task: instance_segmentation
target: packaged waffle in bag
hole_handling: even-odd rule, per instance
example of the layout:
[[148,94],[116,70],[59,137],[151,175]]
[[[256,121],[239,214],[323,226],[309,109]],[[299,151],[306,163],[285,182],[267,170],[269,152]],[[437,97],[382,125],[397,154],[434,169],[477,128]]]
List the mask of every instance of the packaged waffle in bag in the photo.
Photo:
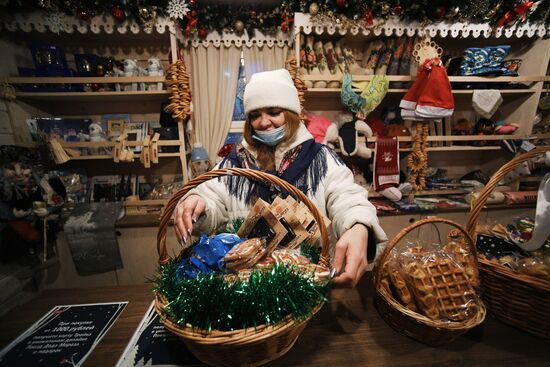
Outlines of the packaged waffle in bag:
[[436,245],[420,247],[409,242],[402,252],[395,251],[392,258],[387,262],[388,268],[387,270],[392,292],[403,305],[412,311],[420,313],[434,320],[457,321],[467,320],[478,311],[478,298],[476,293],[477,279],[477,272],[475,272],[475,263],[471,262],[469,254],[463,247],[461,243],[451,241],[443,247]]

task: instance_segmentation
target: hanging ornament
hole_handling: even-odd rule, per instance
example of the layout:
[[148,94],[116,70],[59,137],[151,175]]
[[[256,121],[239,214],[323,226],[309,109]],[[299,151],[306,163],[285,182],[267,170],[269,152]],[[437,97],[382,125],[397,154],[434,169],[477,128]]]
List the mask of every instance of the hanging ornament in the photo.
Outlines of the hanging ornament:
[[190,5],[194,6],[196,4],[196,0],[191,0],[189,1]]
[[369,26],[373,26],[374,22],[374,17],[371,9],[369,8],[364,12],[363,16],[365,23]]
[[240,20],[236,20],[233,26],[234,30],[237,35],[242,35],[244,31],[244,23]]
[[345,7],[347,5],[347,1],[345,0],[336,0],[336,5],[339,7]]
[[188,4],[183,0],[170,0],[168,4],[167,11],[170,18],[175,19],[183,19],[185,16],[190,10]]
[[253,8],[251,11],[250,9],[249,15],[251,19],[255,19],[257,15],[257,13]]
[[437,19],[441,19],[445,17],[446,12],[446,8],[443,6],[439,6],[436,11],[436,15]]
[[494,8],[490,10],[484,15],[484,19],[486,20],[490,20],[491,19],[496,15],[500,8],[502,3],[502,1],[498,3],[497,3]]
[[142,21],[145,22],[151,20],[152,16],[152,10],[151,10],[146,7],[141,7],[139,10],[139,15]]
[[97,92],[100,88],[100,85],[97,83],[93,83],[90,85],[90,89],[95,92],[96,90]]
[[449,18],[453,18],[460,14],[460,7],[457,6],[453,8],[447,13],[447,17]]
[[64,31],[64,16],[62,13],[54,12],[49,14],[45,17],[45,22],[48,26],[51,32],[57,34],[58,34],[62,31]]
[[398,2],[398,5],[397,3],[393,9],[393,13],[394,15],[398,15],[399,16],[402,12],[402,8],[400,4]]
[[384,15],[388,14],[390,11],[390,5],[387,3],[383,3],[381,7],[381,14]]
[[309,7],[309,13],[310,15],[314,15],[318,14],[319,10],[319,7],[317,3],[311,3]]
[[125,17],[125,14],[123,10],[118,6],[114,6],[111,10],[111,13],[114,18],[118,21],[120,22],[124,21]]
[[90,17],[90,13],[85,9],[81,8],[77,8],[76,13],[77,17],[82,20],[85,21],[87,21]]
[[199,28],[197,32],[199,38],[204,40],[205,39],[207,38],[207,33],[206,29],[202,28]]
[[96,64],[96,75],[102,77],[105,75],[105,68],[102,64],[98,64],[97,66]]
[[522,22],[525,22],[527,18],[529,11],[535,9],[530,9],[536,4],[532,1],[527,1],[522,3],[516,7],[512,10],[507,11],[501,18],[498,22],[498,27],[501,27],[517,19],[521,19]]

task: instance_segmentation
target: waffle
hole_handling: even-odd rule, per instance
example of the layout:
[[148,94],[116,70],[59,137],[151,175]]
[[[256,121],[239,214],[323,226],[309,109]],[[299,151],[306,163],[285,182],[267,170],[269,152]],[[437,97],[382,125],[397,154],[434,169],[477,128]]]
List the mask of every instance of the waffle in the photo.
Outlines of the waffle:
[[415,302],[414,297],[412,293],[403,276],[399,270],[393,269],[389,274],[389,278],[394,288],[395,292],[402,303],[406,307],[412,311],[419,312]]
[[425,261],[421,261],[415,260],[406,265],[406,270],[411,280],[414,293],[418,304],[423,313],[427,316],[434,319],[437,318],[447,319],[453,321],[461,321],[469,318],[472,313],[477,311],[476,295],[469,278],[463,267],[458,264],[450,258],[430,256],[425,258]]
[[236,270],[248,269],[251,268],[257,263],[266,255],[267,251],[267,250],[262,248],[259,252],[255,254],[252,258],[234,261],[227,262],[225,263],[225,267],[229,269]]
[[443,247],[444,251],[454,257],[455,260],[463,267],[466,274],[470,280],[471,284],[475,287],[479,287],[479,279],[476,264],[474,258],[467,247],[461,242],[452,241]]
[[226,263],[229,262],[250,259],[254,257],[263,249],[265,249],[265,240],[258,238],[251,238],[240,243],[236,245],[224,256],[224,260]]

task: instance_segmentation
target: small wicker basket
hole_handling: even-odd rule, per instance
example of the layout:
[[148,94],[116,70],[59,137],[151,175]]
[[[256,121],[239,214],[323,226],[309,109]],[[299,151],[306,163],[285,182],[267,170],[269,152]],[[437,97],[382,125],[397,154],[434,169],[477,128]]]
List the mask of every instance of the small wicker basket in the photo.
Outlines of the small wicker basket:
[[467,331],[483,322],[485,317],[486,311],[485,307],[480,300],[477,311],[471,317],[463,321],[449,321],[435,320],[407,308],[397,300],[393,296],[382,284],[384,266],[389,259],[391,251],[400,240],[411,231],[423,225],[435,223],[445,223],[454,227],[462,234],[461,238],[465,241],[475,264],[476,251],[471,237],[459,224],[447,219],[431,217],[416,222],[403,229],[390,241],[380,258],[374,272],[375,294],[375,304],[382,318],[393,328],[400,333],[428,345],[436,346],[451,342]]
[[[240,330],[226,331],[213,330],[209,332],[195,328],[191,325],[182,326],[176,323],[167,316],[164,311],[167,301],[162,294],[157,293],[155,301],[155,308],[166,328],[181,338],[192,353],[200,360],[210,365],[217,366],[258,366],[269,362],[285,354],[293,345],[311,317],[321,309],[322,303],[313,309],[308,319],[299,321],[292,319],[291,314],[284,322],[274,325],[263,325]],[[159,264],[165,264],[169,260],[166,250],[166,231],[171,215],[179,200],[191,189],[208,180],[227,175],[243,176],[255,180],[274,184],[285,190],[303,202],[310,210],[317,223],[323,223],[321,214],[312,202],[299,190],[285,181],[275,176],[260,171],[236,168],[225,168],[208,172],[190,181],[177,192],[169,201],[161,217],[157,240],[157,248],[159,255]],[[319,264],[323,272],[329,270],[329,243],[326,227],[319,225],[321,236],[322,246]]]
[[[503,322],[544,338],[550,338],[550,282],[536,277],[520,273],[495,261],[490,260],[480,254],[478,259],[481,284],[484,299],[490,312]],[[550,151],[550,147],[540,147],[518,156],[511,160],[500,168],[491,178],[479,195],[473,205],[469,215],[466,228],[473,238],[476,238],[476,227],[479,216],[490,194],[504,176],[517,166],[528,160],[546,152]]]

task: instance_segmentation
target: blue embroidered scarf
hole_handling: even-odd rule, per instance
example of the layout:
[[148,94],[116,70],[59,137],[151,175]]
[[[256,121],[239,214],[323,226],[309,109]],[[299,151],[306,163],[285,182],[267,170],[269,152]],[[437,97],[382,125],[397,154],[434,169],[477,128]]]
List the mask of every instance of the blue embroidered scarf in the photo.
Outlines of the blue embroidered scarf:
[[[325,155],[320,150],[327,149],[332,155],[336,156],[332,151],[321,144],[317,143],[312,139],[306,141],[299,146],[299,153],[286,169],[281,172],[271,170],[265,171],[281,178],[295,186],[307,195],[309,194],[314,195],[317,191],[321,180],[325,177],[327,169],[327,163]],[[226,176],[219,179],[224,181],[231,195],[243,200],[248,204],[252,204],[259,197],[269,203],[278,195],[286,197],[288,192],[272,184],[261,182],[253,182],[244,177],[236,176]],[[240,146],[235,146],[221,164],[220,167],[237,167],[244,168],[259,169],[256,163],[251,159],[244,160],[243,155],[239,153],[239,149],[245,149]],[[341,162],[338,157],[337,162]]]

